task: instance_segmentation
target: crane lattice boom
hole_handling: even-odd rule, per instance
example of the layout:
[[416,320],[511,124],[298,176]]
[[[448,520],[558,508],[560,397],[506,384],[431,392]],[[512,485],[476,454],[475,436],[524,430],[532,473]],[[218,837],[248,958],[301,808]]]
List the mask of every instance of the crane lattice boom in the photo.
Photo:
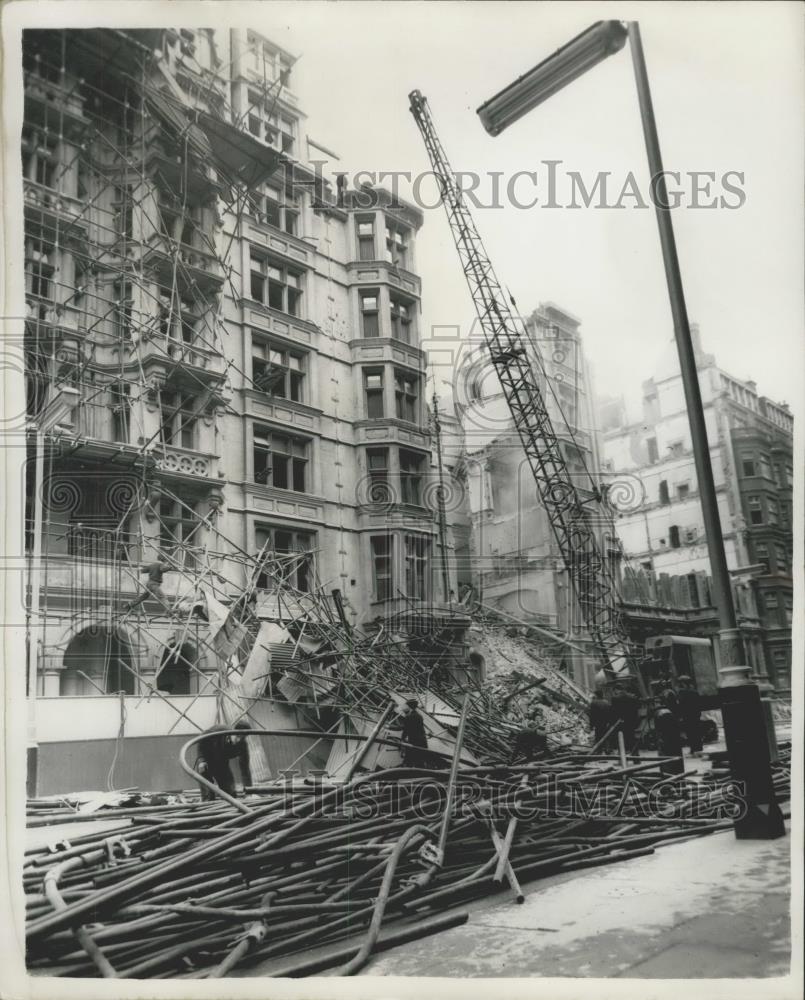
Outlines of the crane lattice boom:
[[528,347],[534,349],[522,318],[510,309],[439,139],[425,98],[416,90],[409,95],[411,111],[421,133],[440,189],[450,226],[490,355],[567,571],[580,611],[608,676],[632,669],[630,643],[616,605],[616,584],[591,522],[590,501],[583,498],[571,477],[532,363]]

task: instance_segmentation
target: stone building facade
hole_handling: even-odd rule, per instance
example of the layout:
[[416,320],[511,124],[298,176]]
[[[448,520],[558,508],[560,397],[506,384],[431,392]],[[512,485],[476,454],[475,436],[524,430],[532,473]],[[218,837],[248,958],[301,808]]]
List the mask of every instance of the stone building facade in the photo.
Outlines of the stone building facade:
[[[30,689],[38,698],[40,719],[55,719],[59,698],[82,699],[119,691],[134,698],[168,683],[172,697],[187,697],[206,722],[214,709],[204,677],[215,668],[194,623],[178,631],[156,603],[144,602],[145,617],[125,611],[144,586],[141,567],[162,555],[169,563],[162,587],[170,599],[194,597],[204,580],[226,601],[248,584],[256,555],[265,550],[288,562],[287,582],[301,592],[318,584],[340,591],[353,624],[389,614],[401,607],[444,600],[440,575],[433,573],[439,541],[421,329],[421,281],[416,268],[416,238],[424,218],[419,210],[380,188],[353,190],[330,184],[310,158],[304,114],[295,95],[296,59],[281,47],[246,28],[26,31],[24,39],[24,121],[22,135],[28,467],[25,545],[29,558]],[[269,582],[260,578],[257,594],[270,610]]]
[[[719,367],[714,356],[703,351],[698,330],[694,327],[693,334],[712,464],[728,566],[732,574],[736,605],[742,618],[750,665],[759,676],[768,675],[779,690],[790,691],[792,587],[792,557],[793,417],[788,407],[759,394],[755,382],[738,380]],[[711,605],[708,579],[709,565],[684,393],[672,344],[655,374],[643,384],[643,418],[637,423],[628,423],[616,401],[607,401],[601,411],[606,422],[602,437],[603,465],[614,482],[629,475],[637,488],[616,519],[618,533],[635,571],[651,591],[666,586],[665,606],[706,609]]]

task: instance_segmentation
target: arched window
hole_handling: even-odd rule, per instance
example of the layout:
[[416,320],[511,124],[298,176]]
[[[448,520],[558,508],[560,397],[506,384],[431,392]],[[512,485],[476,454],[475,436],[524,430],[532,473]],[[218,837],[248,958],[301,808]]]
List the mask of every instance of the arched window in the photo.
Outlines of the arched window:
[[176,695],[184,695],[194,693],[196,685],[194,684],[195,672],[193,668],[196,662],[197,654],[195,647],[191,644],[186,642],[179,647],[173,641],[166,646],[162,656],[160,668],[156,681],[157,690]]
[[65,651],[63,659],[63,669],[60,676],[60,695],[85,696],[116,693],[122,690],[127,694],[135,694],[135,674],[131,649],[126,637],[116,630],[100,625],[87,627],[72,638]]

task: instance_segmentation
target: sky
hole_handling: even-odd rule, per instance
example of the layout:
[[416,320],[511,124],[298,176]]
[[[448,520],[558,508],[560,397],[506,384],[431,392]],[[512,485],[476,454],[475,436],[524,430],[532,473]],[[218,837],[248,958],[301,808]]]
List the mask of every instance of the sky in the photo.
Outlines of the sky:
[[[803,369],[802,148],[803,84],[801,7],[785,3],[662,4],[338,2],[245,4],[243,19],[299,57],[292,86],[308,116],[305,131],[341,158],[324,169],[422,172],[430,169],[425,149],[408,107],[408,92],[417,87],[428,98],[435,124],[454,169],[481,173],[479,196],[487,205],[493,191],[489,172],[502,171],[503,205],[475,210],[476,220],[497,273],[525,313],[542,301],[554,301],[579,318],[599,394],[624,394],[634,410],[642,385],[670,344],[673,331],[653,208],[635,208],[636,198],[623,197],[622,208],[519,208],[505,197],[507,183],[519,171],[537,171],[537,187],[526,177],[515,182],[514,195],[524,205],[547,192],[547,160],[559,160],[557,202],[569,203],[568,171],[578,171],[589,189],[598,171],[611,171],[607,204],[615,204],[631,170],[646,201],[648,172],[628,47],[598,66],[494,139],[484,131],[474,111],[478,105],[599,18],[636,19],[640,22],[665,168],[681,172],[682,206],[673,213],[689,317],[700,324],[704,346],[731,375],[757,380],[759,392],[799,409]],[[428,209],[417,243],[417,268],[423,279],[423,326],[471,328],[474,312],[441,206]],[[690,172],[715,172],[717,180],[694,208]],[[715,195],[740,208],[703,208]],[[722,178],[729,170],[744,174],[727,180],[742,194],[724,189]],[[432,206],[433,189],[424,183],[420,190]]]

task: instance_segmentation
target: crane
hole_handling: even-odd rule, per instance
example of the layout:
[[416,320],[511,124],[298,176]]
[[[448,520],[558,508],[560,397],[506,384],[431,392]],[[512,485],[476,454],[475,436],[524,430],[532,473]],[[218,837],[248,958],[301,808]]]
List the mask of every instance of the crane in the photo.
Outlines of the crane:
[[410,109],[423,138],[439,186],[451,231],[481,326],[486,345],[521,442],[583,618],[607,679],[631,675],[640,680],[632,647],[616,605],[615,581],[592,524],[591,505],[602,502],[598,489],[586,498],[573,482],[528,350],[536,351],[522,318],[511,307],[500,285],[436,131],[426,98],[416,89],[409,94]]

